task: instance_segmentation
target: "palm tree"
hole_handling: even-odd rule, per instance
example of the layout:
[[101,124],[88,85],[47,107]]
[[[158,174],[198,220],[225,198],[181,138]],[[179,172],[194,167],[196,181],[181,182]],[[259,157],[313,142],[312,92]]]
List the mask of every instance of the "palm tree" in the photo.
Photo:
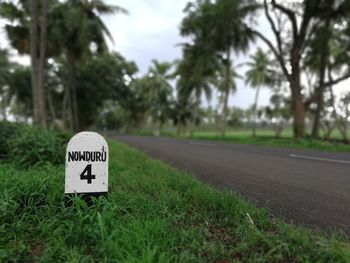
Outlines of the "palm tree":
[[[0,3],[0,16],[6,19],[8,22],[5,26],[5,30],[12,46],[17,49],[21,53],[30,54],[31,62],[31,78],[33,98],[34,118],[34,124],[42,127],[46,127],[46,107],[45,103],[44,72],[46,60],[47,36],[48,0],[42,0],[40,6],[38,1],[30,0],[31,1],[20,0],[17,4],[10,2]],[[50,3],[56,1],[54,0],[50,0]]]
[[30,10],[29,37],[30,50],[31,68],[31,79],[33,95],[34,117],[34,124],[35,124],[41,127],[46,128],[46,105],[45,100],[44,77],[45,73],[44,73],[46,61],[46,52],[47,30],[48,2],[48,0],[43,0],[39,9],[38,1],[34,0],[30,0],[29,4]]
[[176,99],[173,104],[172,111],[172,117],[174,125],[177,127],[177,135],[181,135],[182,131],[184,133],[188,123],[195,119],[193,116],[195,114],[193,113],[197,111],[197,106],[193,99],[193,97],[186,94],[186,89],[183,89],[179,87],[181,86],[177,86],[177,95]]
[[7,50],[5,49],[0,49],[0,87],[6,84],[8,80],[10,72],[9,70],[11,65],[11,63],[9,59],[9,55]]
[[7,120],[7,107],[9,102],[11,98],[11,94],[8,83],[9,83],[10,73],[11,62],[9,60],[8,55],[8,51],[4,49],[0,49],[0,94],[1,99],[0,103],[1,107],[2,115],[3,120]]
[[[177,62],[177,67],[174,75],[178,78],[177,84],[178,92],[183,96],[192,97],[195,105],[194,111],[192,115],[193,119],[192,118],[193,129],[199,122],[199,115],[201,100],[203,94],[209,102],[211,98],[211,81],[219,68],[219,60],[215,53],[211,52],[207,44],[203,42],[199,42],[192,45],[186,43],[183,47],[183,59]],[[192,128],[191,133],[194,132]]]
[[[220,70],[218,71],[214,80],[213,79],[213,83],[221,93],[221,99],[220,101],[222,105],[221,123],[221,127],[220,131],[222,136],[225,136],[227,120],[228,112],[228,101],[231,91],[232,93],[236,92],[236,78],[242,78],[237,72],[236,68],[239,66],[233,67],[232,67],[228,73],[227,68],[227,66],[225,65],[228,61],[224,61],[221,66]],[[229,84],[227,81],[229,76]]]
[[[191,35],[195,38],[194,42],[199,43],[206,44],[212,52],[225,57],[226,78],[224,90],[227,97],[224,101],[228,101],[228,95],[230,91],[232,82],[231,79],[231,61],[232,51],[245,53],[248,49],[250,41],[254,40],[254,36],[245,22],[245,18],[257,9],[258,5],[253,1],[238,1],[228,0],[206,1],[199,0],[188,4],[185,10],[188,13],[182,23],[181,30],[181,34],[185,36]],[[224,136],[226,129],[226,121],[228,113],[227,103],[224,103],[225,106],[222,115],[223,123],[221,132]]]
[[[105,35],[112,39],[111,35],[100,16],[106,14],[113,14],[117,12],[127,13],[121,7],[106,4],[101,0],[69,0],[64,1],[52,0],[42,0],[42,4],[38,7],[47,5],[48,18],[47,21],[47,40],[46,46],[43,41],[45,34],[41,34],[41,40],[32,42],[41,43],[38,49],[43,50],[45,46],[46,52],[42,52],[43,55],[39,59],[38,63],[34,63],[35,67],[43,67],[47,57],[59,57],[64,52],[68,61],[69,74],[68,83],[65,87],[64,95],[64,112],[63,117],[65,124],[69,120],[69,127],[77,129],[79,125],[78,117],[75,78],[75,74],[76,63],[83,58],[83,56],[90,53],[101,53],[107,50]],[[35,35],[35,27],[30,27],[31,11],[36,12],[35,5],[29,5],[29,0],[20,0],[17,5],[10,2],[0,3],[0,16],[6,19],[9,22],[4,26],[11,45],[21,54],[30,54],[35,52],[34,47],[30,48],[29,38],[30,34],[30,28],[33,30],[33,35]],[[96,47],[95,52],[90,49],[91,45]],[[37,15],[31,16],[35,18]]]
[[244,21],[246,17],[254,11],[257,7],[255,3],[247,1],[219,0],[215,2],[213,10],[214,14],[212,19],[215,21],[210,32],[209,37],[215,40],[214,48],[225,55],[225,81],[222,87],[225,95],[224,99],[222,115],[222,122],[221,133],[225,137],[228,112],[228,101],[230,90],[235,90],[235,73],[232,69],[232,60],[231,56],[232,50],[236,53],[246,53],[249,47],[249,43],[254,40],[254,36]]
[[[113,39],[108,29],[102,20],[100,15],[111,14],[118,12],[126,13],[126,11],[120,7],[104,3],[102,0],[72,0],[66,2],[58,7],[55,14],[57,21],[56,33],[57,39],[64,48],[69,68],[68,84],[65,89],[64,102],[63,101],[65,112],[68,112],[69,120],[71,128],[75,129],[79,129],[79,124],[76,87],[75,81],[76,77],[76,63],[83,58],[84,55],[91,53],[102,53],[107,51],[106,36],[113,41]],[[94,46],[96,50],[91,50],[91,46]],[[65,115],[63,119],[67,119]]]
[[170,116],[170,108],[172,101],[172,88],[168,80],[171,78],[170,70],[173,64],[165,62],[159,62],[156,60],[152,60],[152,65],[149,70],[148,76],[146,79],[146,84],[149,102],[150,102],[150,109],[151,115],[153,119],[158,125],[157,135],[161,135],[163,126]]
[[259,93],[262,86],[268,85],[272,83],[272,75],[271,62],[266,54],[259,48],[254,55],[250,56],[251,60],[246,64],[250,67],[246,73],[246,83],[250,85],[251,87],[256,88],[256,92],[253,107],[253,136],[256,136],[256,129],[257,109]]

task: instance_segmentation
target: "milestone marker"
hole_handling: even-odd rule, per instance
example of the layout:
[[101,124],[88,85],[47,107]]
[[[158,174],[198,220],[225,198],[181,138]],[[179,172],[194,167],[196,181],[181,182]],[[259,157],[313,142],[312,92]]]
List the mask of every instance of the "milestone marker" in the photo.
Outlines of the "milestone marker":
[[68,144],[66,153],[65,176],[65,195],[81,194],[85,196],[93,196],[108,195],[108,146],[106,141],[100,134],[93,132],[80,132],[71,138]]

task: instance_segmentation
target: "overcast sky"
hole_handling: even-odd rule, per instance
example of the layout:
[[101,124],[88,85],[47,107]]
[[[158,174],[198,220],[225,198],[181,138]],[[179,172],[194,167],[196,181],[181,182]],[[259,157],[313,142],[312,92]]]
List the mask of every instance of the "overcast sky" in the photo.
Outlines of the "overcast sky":
[[[107,0],[108,3],[118,5],[128,10],[129,15],[120,14],[111,16],[104,16],[103,19],[110,31],[114,39],[114,44],[111,44],[111,48],[121,53],[126,59],[136,61],[141,73],[146,73],[150,64],[152,59],[156,59],[160,61],[173,61],[181,56],[181,48],[176,45],[185,41],[179,34],[179,26],[183,17],[183,10],[189,0]],[[245,85],[244,81],[237,80],[238,91],[230,99],[230,106],[236,106],[246,108],[252,105],[255,93],[255,91]],[[261,18],[259,21],[259,30],[263,32],[266,36],[273,37],[266,22]],[[263,89],[259,101],[259,105],[264,105],[268,104],[270,93],[267,89]],[[0,47],[7,46],[3,29],[0,33]],[[247,61],[248,57],[234,57],[234,63],[236,64]],[[260,42],[251,47],[252,54],[258,45],[265,49],[267,48]],[[343,90],[348,89],[349,83],[342,83],[342,87],[337,90]],[[216,106],[217,100],[214,92],[211,104]],[[28,63],[28,58],[21,58],[20,61]],[[240,74],[244,76],[244,69],[241,70]],[[0,21],[0,27],[4,24]]]

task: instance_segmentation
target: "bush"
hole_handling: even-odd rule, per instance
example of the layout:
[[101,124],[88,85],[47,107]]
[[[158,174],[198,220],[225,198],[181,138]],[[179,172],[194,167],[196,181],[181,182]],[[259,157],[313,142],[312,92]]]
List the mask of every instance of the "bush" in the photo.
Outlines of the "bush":
[[3,121],[4,122],[0,122],[0,159],[7,159],[9,156],[9,142],[12,138],[16,138],[19,134],[21,129],[25,126],[19,124]]
[[27,127],[22,129],[20,133],[16,138],[12,137],[8,144],[9,144],[9,155],[10,159],[19,165],[25,167],[34,166],[51,163],[52,164],[63,164],[64,162],[66,145],[68,141],[68,136],[64,134],[58,132],[48,131],[44,131],[40,129]]

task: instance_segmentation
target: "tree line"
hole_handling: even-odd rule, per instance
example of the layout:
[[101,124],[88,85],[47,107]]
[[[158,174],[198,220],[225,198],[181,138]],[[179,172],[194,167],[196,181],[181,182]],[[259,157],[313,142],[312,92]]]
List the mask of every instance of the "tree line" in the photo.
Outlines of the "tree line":
[[[269,119],[277,134],[291,119],[295,139],[307,136],[307,119],[312,121],[311,136],[318,139],[322,128],[329,135],[336,127],[347,141],[347,127],[349,119],[349,92],[337,101],[332,87],[350,77],[349,59],[350,51],[350,2],[345,0],[308,0],[292,2],[277,1],[199,0],[189,2],[184,9],[185,16],[181,22],[180,33],[188,42],[181,43],[182,57],[174,62],[161,62],[154,60],[146,74],[141,77],[135,63],[108,49],[107,40],[114,40],[100,16],[106,14],[127,14],[126,10],[118,6],[109,5],[100,0],[73,0],[69,1],[47,0],[19,0],[0,3],[0,16],[6,20],[5,30],[12,48],[20,54],[29,54],[32,66],[27,67],[11,62],[7,49],[0,51],[0,84],[2,112],[3,118],[7,118],[9,108],[14,116],[25,121],[32,119],[34,124],[44,128],[48,125],[71,130],[80,130],[94,126],[111,129],[120,128],[130,131],[140,128],[146,123],[152,123],[160,134],[165,124],[173,123],[179,133],[186,130],[193,132],[204,119],[209,119],[209,109],[203,109],[202,104],[203,97],[210,101],[213,91],[219,92],[219,108],[215,111],[220,117],[215,122],[221,134],[225,135],[228,125],[238,116],[239,110],[235,108],[236,117],[229,105],[229,96],[235,92],[237,79],[244,79],[247,85],[256,89],[253,106],[249,109],[252,134],[256,135],[257,123]],[[258,107],[258,99],[262,86],[272,89],[271,105],[262,109]],[[275,39],[270,38],[257,27],[263,17]],[[235,63],[238,54],[249,54],[248,61],[240,64]],[[265,44],[251,54],[254,43]],[[240,73],[243,66],[247,69],[243,77]]]

